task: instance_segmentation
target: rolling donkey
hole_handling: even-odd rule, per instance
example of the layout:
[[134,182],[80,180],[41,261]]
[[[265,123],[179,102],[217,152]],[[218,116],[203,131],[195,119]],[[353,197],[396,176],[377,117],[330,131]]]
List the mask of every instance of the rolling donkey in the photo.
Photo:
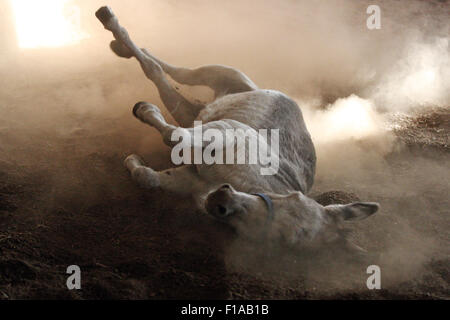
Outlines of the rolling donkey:
[[[124,162],[134,180],[144,188],[161,188],[176,195],[192,195],[200,209],[230,225],[240,234],[255,239],[263,235],[295,247],[316,246],[320,244],[343,243],[349,248],[362,249],[344,239],[343,222],[364,219],[377,211],[380,205],[370,202],[359,202],[342,205],[323,206],[305,195],[313,184],[316,160],[315,150],[300,109],[292,99],[278,91],[260,89],[243,73],[233,68],[220,65],[210,65],[192,69],[176,67],[157,58],[135,44],[109,7],[102,7],[95,13],[105,28],[113,33],[115,39],[110,46],[113,52],[121,57],[137,59],[146,75],[156,86],[164,105],[183,129],[192,133],[194,121],[202,121],[203,130],[213,128],[224,132],[228,129],[241,129],[256,133],[260,129],[279,128],[278,171],[272,175],[261,175],[259,164],[187,164],[159,172],[147,167],[138,155],[129,155]],[[167,123],[157,107],[147,102],[138,102],[133,109],[133,114],[140,120],[158,130],[167,146],[174,147],[175,143],[171,138],[174,131],[181,128]],[[189,85],[201,85],[210,87],[215,93],[214,101],[205,105],[188,101],[169,83],[166,73],[177,83]],[[272,142],[266,141],[268,147]]]

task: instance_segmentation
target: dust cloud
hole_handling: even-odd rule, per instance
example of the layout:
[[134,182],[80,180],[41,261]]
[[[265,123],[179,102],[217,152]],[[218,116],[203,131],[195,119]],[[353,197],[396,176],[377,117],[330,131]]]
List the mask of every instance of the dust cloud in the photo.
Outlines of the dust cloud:
[[[444,1],[352,1],[337,0],[315,1],[241,1],[107,0],[79,0],[69,2],[80,9],[81,29],[90,36],[74,45],[51,48],[23,49],[18,47],[12,9],[4,0],[0,6],[4,30],[0,38],[4,49],[0,54],[0,164],[19,175],[31,172],[42,172],[42,206],[50,209],[61,198],[65,201],[76,199],[79,208],[94,203],[97,199],[132,191],[108,183],[114,174],[126,176],[119,164],[127,153],[140,153],[157,169],[170,166],[167,149],[155,132],[137,123],[130,113],[135,102],[145,100],[160,106],[165,116],[170,119],[152,83],[147,80],[135,60],[119,59],[110,52],[108,45],[112,37],[95,18],[94,13],[102,5],[110,5],[135,42],[169,63],[187,67],[216,63],[234,66],[247,74],[259,87],[279,90],[294,98],[302,109],[316,146],[318,157],[317,177],[313,193],[335,190],[354,192],[363,200],[380,202],[382,210],[373,217],[353,227],[355,242],[378,254],[376,262],[380,264],[389,284],[418,276],[430,259],[448,256],[448,211],[448,162],[411,153],[400,146],[389,128],[387,115],[399,112],[409,114],[431,107],[448,107],[450,99],[450,83],[448,3]],[[381,9],[381,30],[367,30],[366,7],[377,3]],[[343,272],[327,273],[327,284],[351,271],[365,275],[365,269],[346,267]],[[99,172],[91,170],[100,155],[113,159],[110,166]],[[229,248],[229,268],[236,268],[237,246]],[[290,279],[296,270],[285,267]],[[334,286],[341,289],[344,281],[338,281]],[[321,273],[310,273],[310,280]]]

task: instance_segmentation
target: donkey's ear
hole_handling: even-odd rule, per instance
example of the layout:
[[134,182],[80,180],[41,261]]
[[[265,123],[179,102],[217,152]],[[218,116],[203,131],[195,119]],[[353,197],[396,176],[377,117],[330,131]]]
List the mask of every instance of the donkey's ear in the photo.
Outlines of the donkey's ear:
[[328,213],[333,216],[338,217],[345,221],[353,221],[362,220],[368,217],[376,212],[379,208],[379,204],[374,202],[356,202],[351,204],[341,205],[330,205],[325,207]]

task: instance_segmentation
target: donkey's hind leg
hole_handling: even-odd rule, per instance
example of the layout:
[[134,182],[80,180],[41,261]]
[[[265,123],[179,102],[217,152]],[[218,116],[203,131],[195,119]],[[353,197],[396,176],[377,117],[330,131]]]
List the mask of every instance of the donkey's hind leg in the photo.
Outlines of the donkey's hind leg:
[[[207,65],[192,69],[188,68],[173,66],[154,56],[147,50],[143,48],[141,50],[151,59],[157,62],[166,73],[170,75],[172,79],[181,84],[192,85],[202,85],[210,87],[214,92],[216,98],[229,94],[256,90],[257,86],[253,83],[251,79],[242,72],[232,67],[220,65]],[[131,58],[133,55],[129,49],[116,40],[113,40],[110,44],[111,50],[117,55],[124,58]]]
[[153,81],[157,88],[161,98],[166,107],[178,123],[183,126],[190,126],[204,105],[196,104],[190,102],[177,92],[169,82],[158,62],[151,57],[142,50],[131,40],[127,31],[119,23],[117,18],[109,7],[101,7],[96,13],[97,18],[100,20],[106,29],[111,31],[120,45],[127,49],[129,54],[135,57],[139,62],[144,72],[149,79]]
[[190,85],[202,85],[210,87],[214,92],[216,99],[228,94],[230,94],[256,90],[257,86],[242,72],[232,67],[220,65],[207,65],[192,69],[173,66],[151,55],[146,49],[144,52],[158,62],[165,72],[171,76],[178,83]]

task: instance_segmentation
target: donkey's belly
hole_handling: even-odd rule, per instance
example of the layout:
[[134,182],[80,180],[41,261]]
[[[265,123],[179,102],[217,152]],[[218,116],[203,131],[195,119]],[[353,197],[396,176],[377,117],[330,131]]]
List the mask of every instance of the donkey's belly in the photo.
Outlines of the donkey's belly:
[[196,118],[204,123],[225,119],[232,119],[246,124],[255,129],[268,128],[267,126],[270,125],[269,117],[272,111],[272,107],[277,97],[278,92],[269,90],[257,90],[253,91],[227,95],[214,101],[205,107]]

